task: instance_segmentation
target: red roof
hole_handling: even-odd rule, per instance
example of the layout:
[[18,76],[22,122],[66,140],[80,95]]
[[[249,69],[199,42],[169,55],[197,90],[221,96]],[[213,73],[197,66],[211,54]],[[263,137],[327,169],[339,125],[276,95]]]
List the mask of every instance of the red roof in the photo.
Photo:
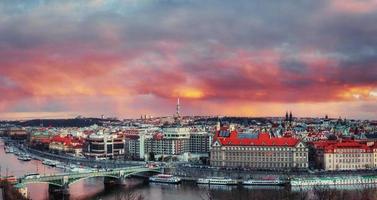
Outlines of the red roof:
[[362,149],[366,151],[364,152],[370,152],[374,149],[368,146],[364,143],[358,141],[352,140],[334,140],[330,141],[326,140],[328,141],[323,141],[313,142],[313,144],[314,148],[318,149],[322,149],[329,153],[334,152],[335,149]]
[[293,138],[280,138],[272,137],[267,133],[260,133],[257,138],[239,138],[238,136],[238,132],[236,131],[231,131],[229,137],[222,137],[218,134],[221,132],[217,131],[215,139],[219,141],[222,145],[227,146],[292,146],[292,147],[297,145],[299,141],[299,139]]
[[42,138],[38,140],[40,143],[49,144],[51,140],[48,138]]
[[314,142],[310,143],[314,146],[315,149],[323,149],[327,146],[335,144],[339,141],[336,140],[322,140]]
[[71,136],[67,136],[63,137],[59,135],[55,135],[57,136],[52,137],[51,142],[60,143],[64,144],[64,145],[73,147],[78,146],[82,146],[82,140],[80,139],[74,138]]

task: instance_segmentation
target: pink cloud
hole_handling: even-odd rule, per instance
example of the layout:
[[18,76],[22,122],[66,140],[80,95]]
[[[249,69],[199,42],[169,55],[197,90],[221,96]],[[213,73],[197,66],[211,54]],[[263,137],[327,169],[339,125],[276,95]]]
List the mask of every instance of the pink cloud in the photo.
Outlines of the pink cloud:
[[372,12],[377,10],[377,1],[373,0],[331,0],[331,8],[337,11],[351,13],[357,14],[366,13]]

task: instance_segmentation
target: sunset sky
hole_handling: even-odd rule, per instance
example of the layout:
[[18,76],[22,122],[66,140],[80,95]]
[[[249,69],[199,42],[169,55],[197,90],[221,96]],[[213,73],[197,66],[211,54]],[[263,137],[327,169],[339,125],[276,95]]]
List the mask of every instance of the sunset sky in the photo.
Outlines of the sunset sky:
[[235,0],[102,0],[1,0],[0,5],[0,119],[59,118],[81,116],[115,116],[121,118],[141,117],[140,115],[166,116],[174,114],[176,99],[180,96],[183,115],[281,116],[291,110],[295,116],[323,117],[327,114],[334,118],[377,119],[377,0],[301,0],[297,1]]

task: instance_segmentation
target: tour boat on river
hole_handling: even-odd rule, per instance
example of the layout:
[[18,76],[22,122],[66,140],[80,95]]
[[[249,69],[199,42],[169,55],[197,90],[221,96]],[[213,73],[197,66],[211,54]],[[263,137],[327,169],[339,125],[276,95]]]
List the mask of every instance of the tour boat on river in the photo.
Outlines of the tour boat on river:
[[237,180],[231,179],[232,178],[216,177],[211,177],[207,178],[200,178],[197,180],[197,184],[204,184],[221,185],[234,185],[238,184]]
[[42,164],[55,167],[56,165],[60,163],[60,162],[46,159],[42,161]]
[[13,147],[10,147],[6,146],[5,149],[5,153],[14,153],[14,151]]
[[21,154],[18,158],[18,160],[25,161],[31,161],[31,156],[26,154],[22,155]]
[[17,183],[17,178],[14,176],[7,176],[3,177],[0,177],[0,182],[4,182],[4,181],[8,182],[12,184]]
[[172,175],[164,174],[159,174],[151,177],[149,177],[149,181],[152,182],[168,183],[177,184],[181,182],[181,179],[178,177]]
[[263,177],[265,178],[257,179],[250,179],[242,182],[243,185],[284,185],[286,182],[283,180],[277,177]]
[[362,175],[358,176],[346,176],[326,177],[318,177],[302,178],[304,177],[299,178],[295,178],[291,179],[290,183],[292,187],[313,186],[319,186],[323,185],[327,186],[346,185],[354,185],[373,184],[373,185],[377,184],[377,176],[375,175]]

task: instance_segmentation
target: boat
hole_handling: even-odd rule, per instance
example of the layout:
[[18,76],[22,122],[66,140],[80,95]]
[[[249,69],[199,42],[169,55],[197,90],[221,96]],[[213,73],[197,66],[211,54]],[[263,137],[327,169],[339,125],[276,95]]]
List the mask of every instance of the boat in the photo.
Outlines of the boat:
[[31,161],[31,157],[28,155],[22,155],[18,157],[19,160],[26,161]]
[[70,168],[70,171],[73,172],[80,172],[78,173],[82,172],[80,173],[90,172],[94,172],[95,170],[91,168],[84,168],[80,167],[76,167],[74,168]]
[[21,154],[21,153],[17,148],[15,151],[14,149],[14,153],[16,156],[20,156]]
[[197,180],[197,184],[204,184],[221,185],[236,185],[238,184],[237,180],[231,179],[232,178],[216,177],[211,177],[207,178],[200,178]]
[[67,167],[67,166],[61,163],[60,163],[55,166],[55,167],[63,169],[66,169]]
[[345,176],[323,177],[319,177],[297,178],[292,178],[290,182],[290,183],[292,187],[313,186],[328,186],[349,185],[358,185],[369,184],[376,185],[377,183],[377,176],[373,175],[363,175],[359,176]]
[[10,148],[8,147],[4,147],[5,154],[6,153],[12,153]]
[[181,179],[178,177],[172,175],[164,174],[159,174],[151,177],[149,177],[149,181],[152,182],[166,183],[177,184],[181,182]]
[[14,151],[13,147],[5,147],[5,153],[14,153]]
[[29,179],[40,178],[40,174],[38,173],[30,173],[23,176],[24,179]]
[[283,180],[277,177],[263,177],[265,178],[257,179],[250,179],[242,182],[243,185],[284,185],[286,182]]
[[8,182],[12,184],[15,183],[17,183],[17,178],[14,176],[7,176],[5,177],[0,177],[0,182],[4,182],[4,181]]
[[61,162],[46,159],[42,161],[42,164],[54,167],[60,163]]

